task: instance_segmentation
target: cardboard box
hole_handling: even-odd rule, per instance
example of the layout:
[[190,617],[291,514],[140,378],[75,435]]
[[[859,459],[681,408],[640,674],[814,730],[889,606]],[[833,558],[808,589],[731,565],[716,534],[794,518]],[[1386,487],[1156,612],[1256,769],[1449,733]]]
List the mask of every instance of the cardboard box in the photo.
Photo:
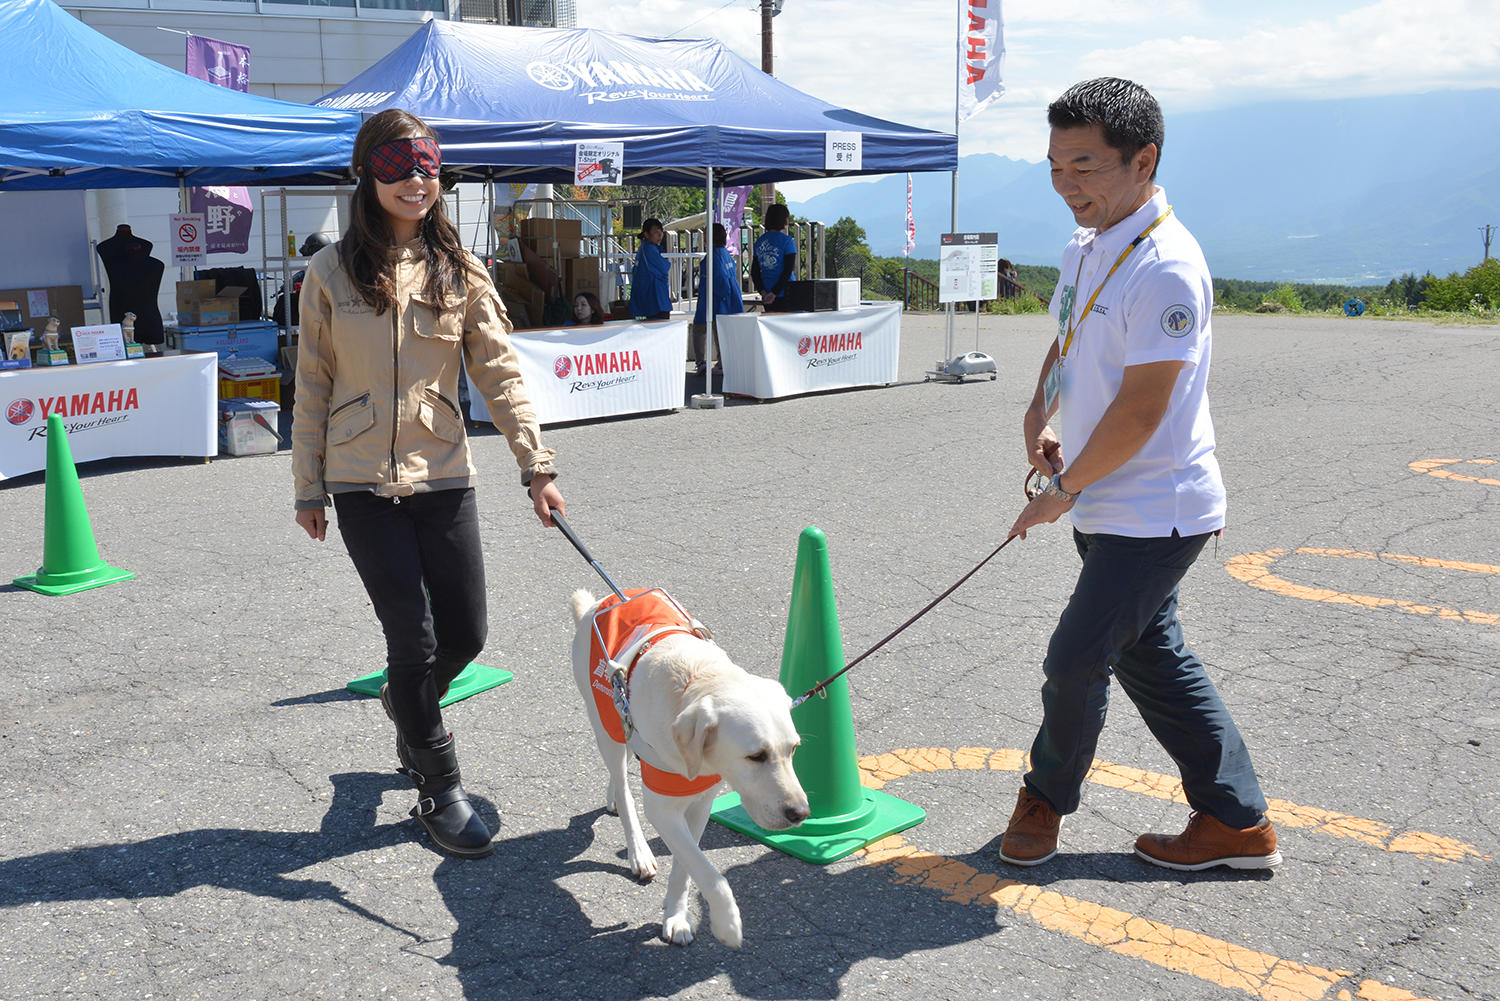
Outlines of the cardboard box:
[[177,321],[179,325],[197,327],[239,323],[240,297],[246,289],[238,286],[230,286],[218,291],[215,279],[197,279],[176,282]]
[[567,297],[571,300],[581,293],[590,292],[601,298],[602,281],[601,262],[599,258],[588,257],[564,260],[564,286]]
[[583,240],[582,220],[575,219],[533,218],[522,219],[520,232],[522,237],[547,237],[562,242]]
[[[75,285],[65,286],[35,287],[28,289],[0,290],[0,300],[14,301],[21,312],[23,324],[36,333],[38,342],[50,315],[60,319],[60,333],[63,340],[68,340],[72,327],[85,325],[82,287]],[[35,314],[30,313],[30,309],[35,297],[28,293],[45,293],[46,310]]]
[[549,262],[560,259],[575,259],[581,257],[581,241],[576,239],[556,239],[549,237],[525,237],[524,242],[542,259]]
[[281,440],[277,428],[280,407],[277,403],[262,399],[220,399],[219,404],[219,446],[221,452],[233,455],[274,454]]
[[520,288],[531,284],[525,263],[518,261],[502,261],[497,265],[498,273],[498,285],[502,287]]

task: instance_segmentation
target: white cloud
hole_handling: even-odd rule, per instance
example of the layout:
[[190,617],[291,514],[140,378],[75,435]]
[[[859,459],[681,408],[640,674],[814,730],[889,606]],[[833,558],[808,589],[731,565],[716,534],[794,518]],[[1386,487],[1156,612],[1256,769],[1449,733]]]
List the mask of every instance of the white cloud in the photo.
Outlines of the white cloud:
[[[1425,0],[1416,10],[1410,0],[1262,0],[1254,5],[1162,0],[1006,0],[1006,96],[961,128],[961,155],[985,151],[1034,161],[1045,157],[1045,105],[1074,81],[1107,74],[1134,78],[1157,94],[1168,111],[1225,108],[1257,100],[1365,96],[1477,87],[1500,87],[1500,4],[1492,0]],[[955,0],[912,0],[900,4],[867,0],[788,0],[773,24],[775,71],[778,78],[817,97],[870,115],[943,131],[953,130],[956,11]],[[756,0],[741,0],[716,11],[717,0],[578,0],[579,24],[645,35],[668,35],[691,24],[679,37],[714,36],[755,65],[760,65],[760,20]]]

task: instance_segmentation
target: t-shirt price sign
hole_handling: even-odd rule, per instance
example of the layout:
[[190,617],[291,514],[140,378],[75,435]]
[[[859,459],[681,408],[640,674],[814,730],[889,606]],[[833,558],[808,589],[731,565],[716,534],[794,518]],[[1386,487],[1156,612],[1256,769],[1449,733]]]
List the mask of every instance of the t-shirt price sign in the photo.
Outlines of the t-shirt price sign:
[[172,266],[192,266],[201,265],[206,262],[206,229],[205,216],[200,213],[185,213],[170,215],[170,227],[172,238]]
[[575,184],[582,186],[618,185],[622,183],[624,160],[623,143],[613,142],[579,143],[575,145]]
[[940,236],[939,302],[971,302],[997,299],[998,233],[947,233]]

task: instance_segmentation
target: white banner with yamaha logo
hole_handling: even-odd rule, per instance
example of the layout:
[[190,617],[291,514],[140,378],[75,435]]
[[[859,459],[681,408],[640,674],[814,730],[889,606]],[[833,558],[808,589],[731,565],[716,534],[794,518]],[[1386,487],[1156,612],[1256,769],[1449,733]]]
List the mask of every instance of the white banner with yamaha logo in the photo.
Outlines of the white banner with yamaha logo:
[[[623,414],[674,409],[684,405],[687,323],[684,319],[514,331],[510,338],[518,356],[523,378],[541,425]],[[476,420],[492,421],[486,403],[474,392],[471,384],[470,417]]]
[[108,457],[150,455],[177,456],[217,456],[217,354],[205,353],[50,368],[44,367],[0,372],[0,406],[4,407],[0,431],[0,480],[47,468],[47,416],[56,413],[62,418],[75,464]]
[[901,308],[898,302],[865,303],[838,311],[802,313],[763,313],[719,317],[719,341],[724,356],[724,393],[764,399],[842,388],[889,384],[897,381]]

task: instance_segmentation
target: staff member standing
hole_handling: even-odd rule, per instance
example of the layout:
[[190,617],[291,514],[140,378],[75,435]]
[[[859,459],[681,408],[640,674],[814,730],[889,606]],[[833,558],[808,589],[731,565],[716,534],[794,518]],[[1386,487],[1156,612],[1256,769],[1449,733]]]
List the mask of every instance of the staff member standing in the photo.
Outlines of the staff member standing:
[[643,225],[641,238],[632,275],[630,306],[632,316],[637,319],[669,319],[672,307],[668,279],[670,264],[661,250],[664,239],[664,227],[658,218],[648,218]]
[[[1178,767],[1191,815],[1181,835],[1142,834],[1135,852],[1148,862],[1176,870],[1271,868],[1282,861],[1247,747],[1200,660],[1186,647],[1178,617],[1178,585],[1207,542],[1224,524],[1226,505],[1206,391],[1210,365],[1212,284],[1201,250],[1154,182],[1165,132],[1160,108],[1149,92],[1129,81],[1104,77],[1072,86],[1049,107],[1051,181],[1080,226],[1066,250],[1051,307],[1059,326],[1023,422],[1027,459],[1051,481],[1022,511],[1011,531],[1019,535],[1069,513],[1083,569],[1052,636],[1043,665],[1043,716],[1014,812],[1001,843],[1001,859],[1023,867],[1042,863],[1056,855],[1061,816],[1075,812],[1105,716],[1111,672]],[[1059,411],[1069,439],[1070,461],[1047,421]]]
[[566,510],[555,483],[554,452],[544,446],[509,337],[512,325],[482,264],[466,249],[444,211],[439,181],[440,149],[433,129],[409,112],[390,108],[365,121],[354,143],[353,166],[357,177],[348,231],[340,242],[318,251],[309,264],[300,297],[301,328],[292,437],[296,521],[315,541],[325,539],[330,494],[342,539],[380,621],[386,642],[388,683],[380,693],[385,710],[397,726],[397,755],[420,795],[413,814],[441,849],[464,858],[490,854],[492,837],[463,790],[454,740],[438,706],[449,685],[485,645],[487,623],[485,578],[474,485],[477,477],[458,403],[458,371],[465,369],[509,443],[539,520],[550,526],[549,509]]
[[[701,267],[697,303],[691,332],[696,361],[696,373],[705,374],[708,324],[705,276],[712,267],[713,282],[714,316],[744,313],[744,309],[738,264],[727,248],[727,231],[723,224],[715,222],[712,229],[714,247],[711,254],[704,257]],[[714,329],[716,357],[718,342],[715,319]]]
[[751,277],[754,288],[760,293],[763,306],[769,310],[776,309],[775,303],[785,292],[787,285],[794,276],[797,253],[795,240],[785,231],[790,221],[790,212],[785,204],[775,203],[766,210],[764,222],[767,230],[753,245],[752,254]]

